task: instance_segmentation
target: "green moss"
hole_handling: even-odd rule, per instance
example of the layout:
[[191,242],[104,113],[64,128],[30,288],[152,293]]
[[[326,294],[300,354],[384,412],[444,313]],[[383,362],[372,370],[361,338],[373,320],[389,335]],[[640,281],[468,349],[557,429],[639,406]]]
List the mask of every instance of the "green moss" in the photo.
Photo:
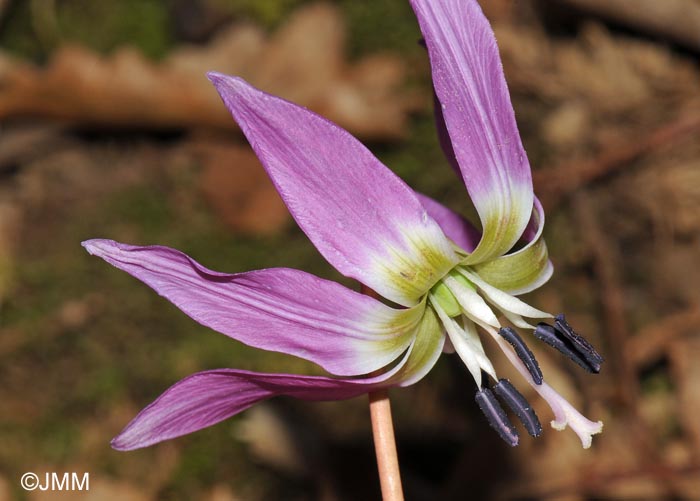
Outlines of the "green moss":
[[64,463],[71,455],[75,453],[79,442],[80,432],[78,424],[69,420],[50,419],[45,422],[39,430],[39,435],[36,439],[41,448],[39,455],[43,460],[49,463],[58,464]]
[[418,43],[421,36],[412,11],[408,2],[392,0],[377,0],[370,2],[366,2],[354,0],[340,0],[339,3],[347,21],[349,29],[349,48],[351,55],[356,56],[372,52],[392,50],[401,52],[408,56],[414,56],[425,53]]
[[57,47],[67,42],[78,43],[102,52],[108,52],[119,46],[126,45],[138,47],[149,57],[156,58],[163,56],[172,44],[167,8],[169,3],[157,0],[129,0],[97,2],[92,0],[66,0],[59,2],[46,2],[35,0],[21,2],[10,12],[5,28],[0,35],[0,44],[5,48],[22,56],[37,60],[43,60]]
[[308,0],[267,0],[263,1],[257,0],[212,0],[213,4],[223,11],[227,12],[236,17],[244,17],[252,19],[262,24],[266,28],[270,29],[275,27],[287,19],[294,9],[304,3],[308,3]]
[[125,373],[121,364],[114,364],[113,359],[111,362],[100,356],[102,363],[91,370],[89,378],[84,379],[76,392],[81,400],[89,404],[91,402],[103,402],[107,403],[116,401],[116,397],[122,396],[125,388]]
[[12,8],[6,13],[6,17],[3,28],[0,32],[0,47],[17,55],[34,59],[45,58],[49,52],[51,48],[44,47],[32,24],[32,18],[29,1],[14,2]]
[[155,58],[163,56],[171,43],[168,23],[167,3],[157,0],[123,0],[119,2],[95,2],[91,0],[73,0],[66,3],[60,14],[59,20],[63,36],[75,40],[101,51],[109,51],[120,45],[131,45],[139,47],[146,55]]
[[165,194],[159,189],[145,185],[139,185],[117,193],[110,197],[103,211],[99,211],[106,217],[105,226],[134,225],[140,233],[157,237],[159,233],[167,229],[170,220],[171,210]]

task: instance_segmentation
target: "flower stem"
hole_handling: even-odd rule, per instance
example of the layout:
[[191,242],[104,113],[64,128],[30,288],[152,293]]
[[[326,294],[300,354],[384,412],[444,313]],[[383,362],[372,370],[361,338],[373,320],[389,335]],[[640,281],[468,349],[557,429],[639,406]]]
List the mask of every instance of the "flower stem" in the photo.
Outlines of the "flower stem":
[[404,501],[393,426],[390,402],[387,391],[382,389],[369,393],[369,404],[376,455],[383,501]]
[[[404,500],[392,418],[390,400],[386,389],[380,389],[369,393],[369,404],[378,470],[383,501],[400,501]],[[377,298],[376,292],[362,284],[361,293]]]

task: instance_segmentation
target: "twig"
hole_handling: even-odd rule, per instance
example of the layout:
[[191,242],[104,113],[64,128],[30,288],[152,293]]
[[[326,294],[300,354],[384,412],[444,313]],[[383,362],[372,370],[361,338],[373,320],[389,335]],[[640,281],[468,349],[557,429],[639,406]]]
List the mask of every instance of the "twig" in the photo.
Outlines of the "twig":
[[629,355],[632,363],[638,368],[648,365],[665,355],[672,344],[690,332],[696,326],[700,325],[700,307],[696,306],[669,316],[641,330],[633,337],[629,339],[625,350]]
[[545,208],[550,210],[565,198],[587,185],[604,178],[629,165],[638,158],[665,145],[671,144],[700,130],[700,117],[695,104],[691,104],[692,112],[688,112],[674,120],[652,131],[645,137],[612,142],[604,146],[599,154],[592,159],[576,163],[567,162],[560,166],[538,170],[533,173],[533,182]]
[[[403,493],[397,452],[389,397],[386,389],[381,389],[369,393],[369,403],[375,449],[383,501],[404,501]],[[369,296],[376,297],[376,293],[362,284],[361,292]]]
[[547,499],[564,497],[568,494],[573,494],[591,497],[596,499],[605,498],[605,488],[616,483],[627,480],[654,481],[670,483],[689,478],[694,478],[700,470],[700,465],[694,464],[677,467],[669,467],[660,462],[646,465],[634,470],[624,471],[614,471],[601,474],[589,472],[584,481],[579,480],[547,489],[526,491],[529,498],[540,499]]
[[634,27],[642,31],[659,35],[696,51],[700,51],[700,38],[697,34],[700,30],[700,5],[692,0],[641,0],[560,0],[560,1],[611,20]]
[[[599,218],[592,203],[586,194],[582,193],[575,198],[574,206],[581,231],[587,238],[600,288],[601,304],[609,341],[608,348],[610,350],[617,374],[617,393],[631,414],[631,418],[628,422],[636,431],[639,438],[634,445],[642,456],[652,463],[662,463],[660,455],[650,440],[649,426],[640,413],[638,408],[639,394],[639,384],[634,366],[625,350],[631,337],[625,314],[624,293],[622,281],[618,270],[620,259],[606,238],[598,223]],[[659,480],[671,498],[675,493],[675,488],[665,477]]]
[[633,368],[624,350],[630,337],[625,314],[624,294],[619,273],[619,258],[608,242],[598,223],[599,219],[591,202],[586,194],[579,194],[574,201],[576,215],[583,234],[586,239],[591,252],[596,273],[599,282],[602,310],[610,341],[609,346],[617,373],[618,389],[618,394],[628,407],[635,407],[638,393],[638,382]]

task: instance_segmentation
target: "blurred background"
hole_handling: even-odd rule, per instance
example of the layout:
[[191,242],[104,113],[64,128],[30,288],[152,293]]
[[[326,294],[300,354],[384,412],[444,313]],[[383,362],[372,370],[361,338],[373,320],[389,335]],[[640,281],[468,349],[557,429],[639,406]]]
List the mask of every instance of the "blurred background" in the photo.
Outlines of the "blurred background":
[[[204,75],[208,69],[240,75],[260,87],[321,112],[359,136],[381,160],[415,187],[459,210],[467,210],[466,192],[444,161],[434,133],[428,63],[409,4],[397,0],[314,2],[299,0],[0,0],[0,499],[82,499],[325,500],[379,499],[366,398],[324,404],[274,400],[207,430],[140,451],[121,453],[109,449],[109,441],[136,413],[174,382],[195,371],[224,367],[275,372],[321,373],[315,366],[289,357],[253,350],[196,324],[145,286],[84,252],[79,243],[86,238],[103,237],[136,244],[161,244],[179,248],[210,268],[230,272],[277,266],[295,267],[354,286],[330,268],[291,220],[261,168]],[[567,315],[608,359],[600,376],[588,376],[549,350],[536,350],[549,382],[572,399],[587,416],[605,421],[605,430],[585,452],[572,431],[556,432],[546,425],[543,436],[510,450],[488,427],[473,401],[474,384],[458,358],[445,356],[423,382],[391,393],[405,488],[408,499],[699,499],[700,495],[700,246],[700,2],[696,0],[490,0],[481,2],[496,32],[520,129],[534,171],[535,187],[547,210],[546,236],[556,272],[551,282],[525,299],[539,308]],[[24,471],[90,472],[90,493],[23,492],[18,483]],[[553,417],[542,401],[528,394],[545,425]],[[492,345],[487,345],[502,374],[513,375]]]

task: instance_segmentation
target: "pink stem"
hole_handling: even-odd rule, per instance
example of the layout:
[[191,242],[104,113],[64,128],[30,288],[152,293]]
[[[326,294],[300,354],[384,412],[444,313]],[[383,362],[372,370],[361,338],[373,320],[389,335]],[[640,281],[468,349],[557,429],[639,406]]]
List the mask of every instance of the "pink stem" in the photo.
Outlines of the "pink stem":
[[[404,500],[392,418],[390,401],[386,389],[380,389],[369,393],[369,404],[373,435],[383,501],[400,501]],[[367,295],[376,297],[376,293],[363,285],[360,290]]]

